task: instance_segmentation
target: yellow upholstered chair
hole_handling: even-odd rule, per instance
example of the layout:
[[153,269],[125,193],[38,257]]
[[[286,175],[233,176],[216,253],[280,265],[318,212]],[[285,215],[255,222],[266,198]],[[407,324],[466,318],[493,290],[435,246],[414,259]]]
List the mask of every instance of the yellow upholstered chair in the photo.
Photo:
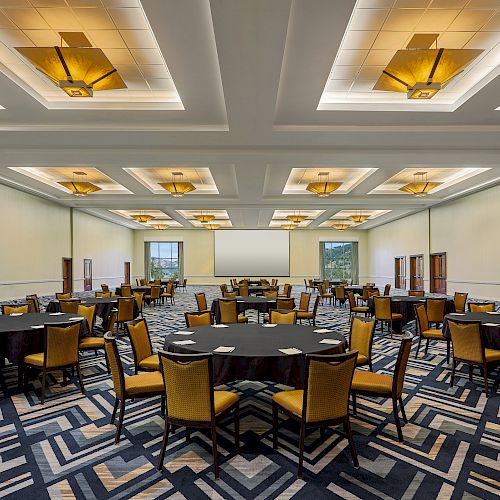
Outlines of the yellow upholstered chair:
[[468,296],[468,293],[456,292],[455,291],[454,298],[454,303],[455,311],[460,313],[464,313],[466,309],[467,300]]
[[449,362],[450,352],[450,340],[444,336],[441,329],[432,329],[430,328],[426,305],[422,304],[418,304],[414,306],[415,308],[415,312],[417,331],[419,338],[418,344],[415,353],[415,358],[417,358],[422,339],[426,339],[425,354],[427,354],[430,339],[431,340],[436,340],[445,341],[447,344],[447,362]]
[[278,449],[278,412],[282,412],[289,417],[300,422],[299,456],[297,477],[302,479],[303,471],[303,460],[305,433],[307,428],[315,427],[320,428],[322,433],[325,428],[343,423],[345,436],[349,443],[353,462],[355,467],[359,467],[357,456],[349,420],[349,395],[355,367],[357,351],[334,355],[305,355],[306,360],[304,390],[294,390],[278,392],[272,396],[273,424],[273,448]]
[[270,324],[296,324],[297,318],[297,312],[295,311],[283,312],[275,310],[270,310]]
[[71,299],[72,296],[70,292],[65,292],[61,293],[56,293],[56,299],[59,300],[64,300]]
[[283,293],[282,294],[278,293],[278,297],[281,298],[290,298],[292,290],[292,285],[288,284],[285,284],[283,289]]
[[446,298],[426,298],[426,310],[429,323],[434,323],[437,327],[444,322],[445,309],[446,305]]
[[137,311],[139,316],[143,317],[143,313],[144,297],[145,293],[144,292],[140,292],[134,291],[133,294],[135,301],[137,305]]
[[40,311],[40,307],[39,300],[37,294],[26,295],[26,300],[28,304],[28,306],[29,312],[34,313],[39,313]]
[[[109,331],[113,332],[117,323],[118,311],[115,307],[111,311],[109,318],[107,318],[107,324],[105,328],[105,331]],[[103,327],[104,329],[104,325],[103,323]]]
[[29,312],[29,305],[25,304],[26,305],[18,305],[14,304],[12,305],[2,305],[2,314],[4,315],[17,314],[25,314]]
[[187,290],[187,279],[185,278],[181,281],[183,282],[179,282],[178,287],[179,288],[181,288],[185,293]]
[[319,288],[319,292],[321,299],[321,303],[323,304],[325,299],[328,299],[330,304],[331,304],[333,299],[334,299],[334,294],[328,291],[328,288],[324,282],[323,284],[321,284]]
[[477,321],[466,321],[448,320],[448,324],[450,331],[453,350],[452,371],[449,385],[453,387],[457,362],[462,362],[469,365],[469,380],[472,381],[473,366],[479,366],[482,370],[484,381],[484,390],[487,397],[488,395],[488,365],[493,364],[497,365],[500,361],[500,350],[495,349],[485,348],[484,343],[481,322]]
[[147,286],[147,282],[146,278],[140,278],[139,281],[140,286],[144,287]]
[[273,286],[273,287],[278,285],[278,280],[274,278],[271,281],[271,286]]
[[185,312],[185,321],[188,328],[192,327],[203,326],[210,326],[213,322],[213,318],[211,312],[207,311],[203,312]]
[[375,320],[371,319],[355,316],[351,319],[349,343],[349,350],[354,350],[358,352],[356,366],[361,366],[368,365],[370,370],[373,371],[372,362],[372,348],[375,325]]
[[387,283],[384,288],[384,296],[389,296],[390,294],[391,284],[389,283]]
[[209,312],[208,308],[205,293],[196,293],[195,296],[199,312]]
[[160,301],[161,289],[161,285],[153,284],[150,289],[150,292],[144,295],[144,299],[150,303],[155,305]]
[[354,294],[352,291],[348,291],[350,292],[347,292],[347,296],[350,308],[350,316],[361,313],[365,315],[366,317],[369,313],[369,307],[367,306],[357,306]]
[[106,284],[101,284],[101,289],[103,293],[110,293],[109,286]]
[[[78,347],[79,351],[87,351],[91,350],[95,351],[96,356],[98,350],[103,350],[105,353],[104,338],[100,336],[90,335],[79,339],[79,343]],[[86,318],[88,324],[89,330],[92,334],[95,319],[95,315],[96,305],[87,306],[83,305],[79,305],[78,310],[78,315]],[[109,375],[110,371],[108,362],[106,356],[106,362],[108,373]]]
[[228,291],[227,284],[224,283],[220,285],[220,289],[221,293],[227,292]]
[[400,406],[402,417],[405,424],[408,421],[405,414],[402,396],[404,384],[404,380],[407,364],[411,349],[412,343],[412,335],[404,332],[395,366],[393,376],[361,370],[355,370],[353,378],[351,391],[353,398],[353,414],[356,415],[356,396],[359,394],[374,397],[384,397],[392,399],[394,417],[399,441],[403,442],[403,437],[398,410],[398,401]]
[[125,331],[125,325],[128,321],[132,321],[134,319],[134,315],[135,297],[121,297],[117,299],[118,304],[117,321],[118,327],[122,327]]
[[74,322],[46,324],[44,326],[44,351],[39,353],[28,355],[24,357],[22,371],[27,367],[34,368],[42,372],[41,404],[44,404],[45,398],[46,374],[49,372],[61,370],[63,374],[63,386],[66,382],[67,370],[76,366],[81,390],[82,394],[85,394],[80,368],[78,350],[78,345],[81,323],[80,321],[72,321]]
[[132,295],[132,288],[130,284],[121,284],[120,290],[121,288],[121,294],[120,292],[121,297],[131,297]]
[[133,353],[135,371],[136,375],[140,370],[145,371],[152,371],[159,370],[159,360],[158,355],[154,355],[148,327],[145,319],[140,319],[127,323],[127,327]]
[[421,290],[409,290],[408,295],[409,296],[421,297],[425,296],[425,291]]
[[269,291],[264,291],[264,297],[269,298],[277,298],[278,296],[278,291],[274,290],[267,290]]
[[83,317],[87,320],[88,329],[90,334],[92,334],[94,328],[96,305],[86,305],[78,304],[76,311],[77,315]]
[[470,313],[471,312],[495,312],[496,306],[494,302],[485,302],[481,303],[469,303],[468,305]]
[[346,291],[344,286],[342,285],[339,285],[335,286],[335,301],[339,303],[340,305],[344,305],[347,299]]
[[357,295],[356,298],[358,302],[366,303],[369,299],[370,298],[370,294],[373,290],[373,286],[368,286],[366,285],[362,287],[362,291],[361,295]]
[[247,323],[249,318],[243,315],[238,315],[237,310],[237,301],[234,299],[219,299],[220,317],[220,323],[224,324]]
[[161,279],[157,278],[158,279],[154,279],[153,282],[154,285],[161,286]]
[[64,313],[73,314],[77,314],[78,312],[78,308],[80,304],[80,300],[78,299],[66,299],[62,300],[59,300],[59,306],[60,312]]
[[240,285],[238,291],[238,295],[242,297],[248,297],[249,295],[249,287],[245,285]]
[[315,300],[312,311],[300,311],[302,310],[297,311],[297,318],[301,324],[303,320],[308,320],[310,325],[312,323],[314,327],[318,308],[321,297],[318,295]]
[[171,282],[167,283],[165,292],[160,294],[162,304],[164,300],[167,300],[167,302],[169,298],[172,305],[175,304],[175,284],[174,282]]
[[115,419],[118,407],[120,404],[120,411],[117,429],[115,436],[115,443],[119,443],[122,428],[125,410],[125,403],[127,399],[133,399],[147,397],[161,396],[161,413],[164,414],[164,384],[162,374],[158,371],[153,371],[125,377],[115,338],[109,331],[104,335],[106,354],[111,370],[112,379],[115,393],[115,402],[110,424],[114,424]]
[[223,298],[236,298],[237,296],[237,292],[222,292]]
[[234,424],[235,446],[239,448],[239,397],[235,392],[213,390],[213,373],[212,354],[180,354],[160,351],[160,366],[164,378],[167,410],[165,417],[165,427],[158,465],[158,471],[162,468],[170,430],[170,425],[186,426],[186,439],[190,440],[190,428],[207,428],[211,430],[213,457],[215,478],[218,479],[219,473],[217,453],[216,424],[218,420],[233,412],[234,416]]
[[95,293],[95,297],[98,298],[111,298],[111,292],[102,292],[96,291]]
[[309,308],[311,293],[301,292],[298,310],[297,311],[297,319],[301,324],[303,319],[308,319],[310,323],[312,318],[312,313],[309,312]]
[[393,327],[393,321],[402,321],[402,315],[398,313],[392,313],[392,302],[391,297],[381,296],[373,296],[375,315],[375,321],[381,323],[381,330],[383,334],[384,323],[387,323],[390,329],[390,335],[392,339]]
[[293,310],[294,308],[295,303],[293,298],[278,298],[276,302],[276,309]]

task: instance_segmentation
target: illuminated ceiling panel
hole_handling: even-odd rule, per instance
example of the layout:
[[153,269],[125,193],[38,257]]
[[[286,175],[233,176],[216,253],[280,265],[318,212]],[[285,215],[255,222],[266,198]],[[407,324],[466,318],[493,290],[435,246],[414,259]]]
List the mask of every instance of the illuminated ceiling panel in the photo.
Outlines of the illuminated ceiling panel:
[[101,191],[92,194],[91,196],[101,196],[104,194],[131,194],[131,192],[121,185],[94,167],[86,167],[74,166],[72,167],[8,167],[12,170],[55,188],[67,194],[72,194],[65,188],[57,183],[60,181],[70,181],[75,180],[74,172],[82,172],[86,174],[85,180],[94,184],[101,188]]
[[311,182],[317,181],[319,172],[329,172],[329,181],[336,182],[342,182],[342,185],[334,192],[332,196],[336,194],[347,194],[355,187],[378,169],[374,168],[357,168],[335,167],[309,167],[307,168],[292,168],[284,189],[282,194],[306,194],[314,196],[311,192],[307,191],[306,187]]
[[230,219],[228,214],[226,210],[216,210],[204,209],[202,210],[177,210],[178,213],[187,220],[195,227],[200,228],[204,227],[203,223],[195,219],[195,216],[204,215],[214,215],[215,219],[208,222],[211,224],[216,224],[221,226],[221,228],[226,228],[233,227]]
[[441,182],[441,185],[432,190],[431,194],[433,194],[474,176],[480,174],[489,170],[489,168],[444,168],[434,167],[430,168],[423,165],[419,165],[411,168],[405,168],[385,182],[372,190],[367,194],[399,194],[409,196],[398,189],[403,186],[414,181],[414,174],[420,172],[426,172],[428,182]]
[[[124,2],[111,2],[107,0],[64,0],[58,1],[12,0],[0,2],[0,70],[45,106],[50,109],[160,109],[183,110],[183,106],[169,71],[139,0],[128,0]],[[16,51],[14,47],[49,47],[62,45],[59,32],[84,32],[93,46],[101,49],[126,83],[127,89],[99,91],[91,98],[81,99],[69,97]]]
[[168,191],[159,186],[159,183],[172,181],[172,174],[175,172],[182,172],[184,181],[189,181],[195,186],[196,190],[186,195],[189,196],[203,194],[219,194],[216,184],[208,167],[180,166],[173,166],[171,167],[124,168],[125,172],[126,171],[152,192],[156,194],[170,195]]
[[273,214],[272,219],[270,222],[269,227],[279,227],[283,224],[290,223],[287,218],[287,216],[292,216],[297,215],[301,216],[305,216],[308,218],[298,224],[298,227],[307,227],[311,222],[324,213],[324,210],[275,210]]
[[342,210],[338,212],[328,220],[319,225],[319,227],[332,227],[333,222],[337,222],[340,220],[351,220],[350,216],[366,215],[370,217],[365,221],[360,223],[356,223],[352,222],[356,227],[361,225],[366,222],[370,221],[388,213],[392,210],[366,210]]
[[[387,0],[358,0],[345,33],[318,106],[319,110],[325,109],[404,110],[453,111],[500,73],[500,5],[497,1],[457,0],[425,0],[413,1]],[[439,35],[437,42],[438,48],[457,49],[480,49],[484,52],[432,99],[424,101],[407,100],[406,93],[374,91],[373,88],[379,77],[397,50],[404,49],[411,38],[418,33],[434,33]]]
[[136,222],[138,228],[142,228],[155,229],[149,226],[156,224],[166,224],[170,227],[174,228],[183,228],[182,224],[174,220],[162,211],[158,210],[109,210],[113,213],[131,221],[135,222],[132,216],[137,215],[149,215],[155,218],[151,220],[146,223],[142,223]]

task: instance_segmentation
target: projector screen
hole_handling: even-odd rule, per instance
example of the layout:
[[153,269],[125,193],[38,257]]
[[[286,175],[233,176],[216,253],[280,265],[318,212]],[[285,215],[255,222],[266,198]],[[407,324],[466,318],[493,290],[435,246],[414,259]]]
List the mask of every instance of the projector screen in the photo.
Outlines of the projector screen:
[[226,277],[268,277],[289,276],[289,231],[277,230],[219,230],[214,233],[215,239],[215,276]]

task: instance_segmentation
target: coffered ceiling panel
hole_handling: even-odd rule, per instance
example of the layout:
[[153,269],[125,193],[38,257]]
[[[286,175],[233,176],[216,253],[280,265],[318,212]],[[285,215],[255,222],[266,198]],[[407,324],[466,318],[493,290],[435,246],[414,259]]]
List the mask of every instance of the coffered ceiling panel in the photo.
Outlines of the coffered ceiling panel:
[[[181,224],[173,219],[162,211],[158,210],[110,210],[110,212],[126,219],[131,223],[132,227],[139,229],[156,229],[152,226],[155,224],[165,224],[172,228],[182,228]],[[145,223],[140,223],[134,220],[133,216],[138,215],[146,215],[154,218]]]
[[269,227],[281,227],[282,224],[286,224],[291,222],[286,218],[289,216],[304,216],[307,218],[303,221],[296,225],[302,228],[308,226],[321,215],[326,211],[322,210],[275,210],[273,214],[272,219],[269,224]]
[[[319,227],[332,227],[332,225],[335,221],[344,220],[348,220],[352,222],[356,227],[361,226],[375,219],[391,212],[391,210],[377,210],[364,209],[360,210],[341,210],[336,213],[326,221],[320,224]],[[350,217],[359,216],[361,215],[369,217],[364,221],[359,223],[355,223]]]
[[205,215],[213,215],[215,218],[209,221],[210,224],[216,224],[223,228],[228,228],[233,226],[227,211],[225,210],[216,210],[204,209],[202,210],[178,210],[177,212],[183,217],[194,227],[199,228],[204,228],[204,224],[200,221],[195,218],[196,216]]

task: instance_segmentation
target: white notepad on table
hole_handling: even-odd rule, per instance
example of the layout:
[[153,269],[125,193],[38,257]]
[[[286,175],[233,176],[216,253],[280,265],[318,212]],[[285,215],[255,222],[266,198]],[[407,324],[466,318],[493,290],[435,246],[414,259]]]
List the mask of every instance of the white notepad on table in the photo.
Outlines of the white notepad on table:
[[53,313],[49,313],[50,316],[57,316],[62,315],[65,313],[59,312],[55,312]]
[[500,324],[492,323],[483,323],[483,326],[492,327],[500,327]]
[[30,327],[33,329],[43,329],[44,327],[44,325],[35,325]]
[[450,313],[450,315],[455,316],[461,316],[466,314],[464,313]]
[[11,313],[10,316],[19,316],[23,315],[23,313]]
[[174,341],[173,344],[180,345],[186,345],[195,344],[196,342],[190,339],[186,340]]
[[277,326],[277,324],[273,324],[267,323],[262,325],[264,326],[262,327],[268,328],[272,328]]
[[337,345],[341,343],[341,340],[334,339],[330,339],[326,338],[324,339],[323,339],[318,343],[326,344]]
[[84,317],[80,316],[77,316],[69,318],[69,321],[80,321],[85,319]]
[[333,331],[333,330],[328,329],[324,328],[322,329],[318,329],[314,330],[314,333],[329,333]]
[[296,348],[284,348],[282,349],[277,349],[281,352],[288,355],[292,355],[301,354],[302,352],[302,351]]
[[212,327],[217,328],[228,328],[228,325],[222,324],[214,324],[216,325],[212,325]]
[[486,311],[487,314],[500,314],[500,313],[499,313],[495,311],[496,312],[490,311]]
[[234,351],[235,349],[235,347],[227,346],[220,346],[214,349],[213,348],[213,352],[224,353],[229,353]]
[[195,333],[192,331],[177,331],[179,332],[174,332],[174,335],[191,335]]

